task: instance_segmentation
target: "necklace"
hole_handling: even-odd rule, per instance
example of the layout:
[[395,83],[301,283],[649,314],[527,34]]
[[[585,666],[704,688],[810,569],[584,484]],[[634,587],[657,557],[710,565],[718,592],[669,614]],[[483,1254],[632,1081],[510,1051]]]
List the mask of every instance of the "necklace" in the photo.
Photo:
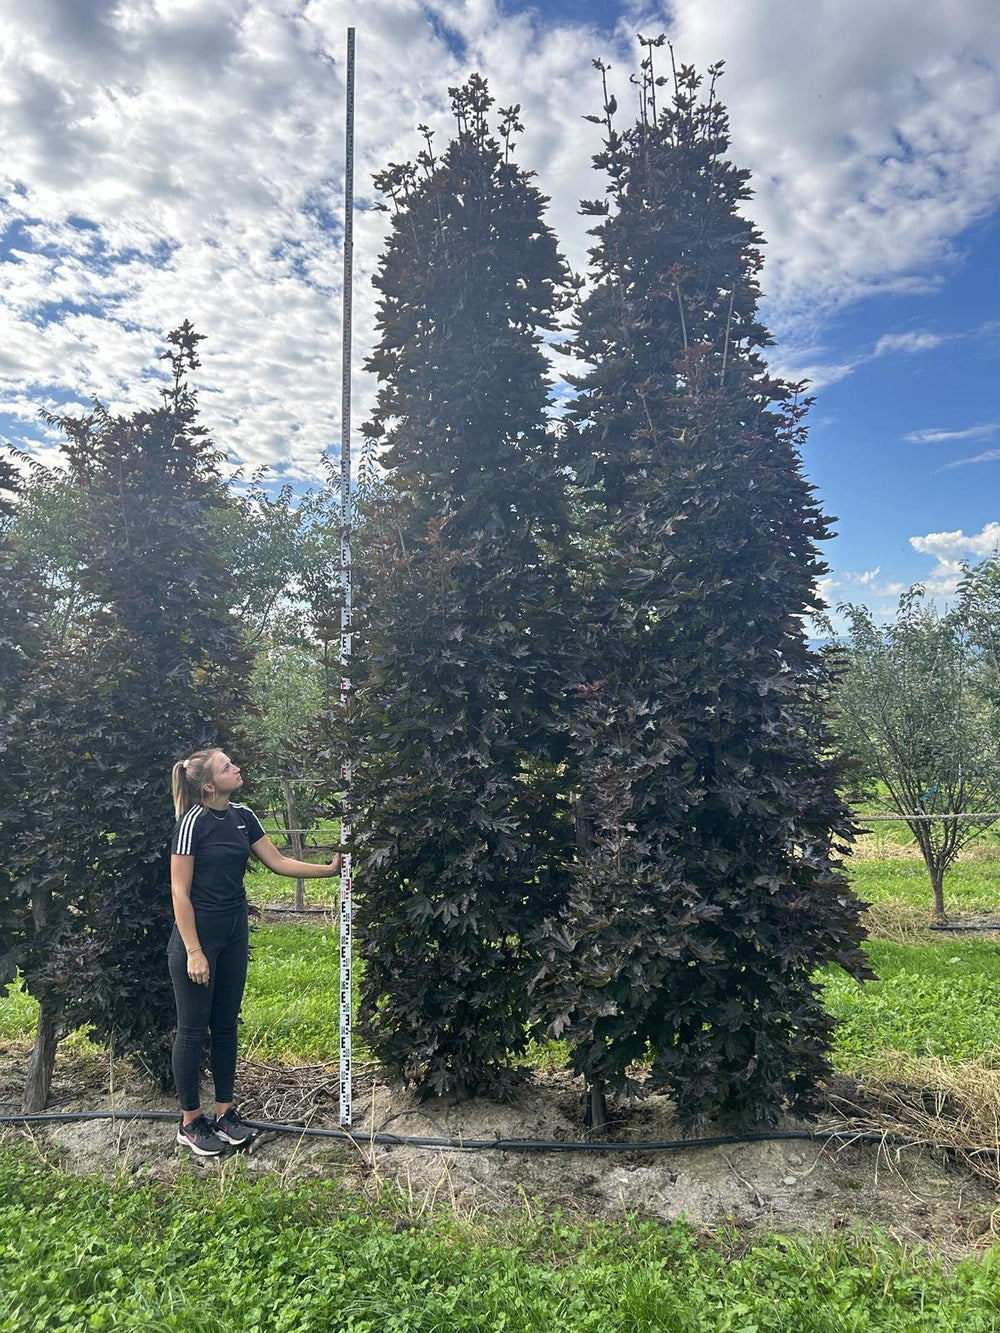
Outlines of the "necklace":
[[228,805],[224,813],[220,814],[211,807],[205,806],[204,808],[218,820],[221,821],[227,819],[229,814],[229,808]]

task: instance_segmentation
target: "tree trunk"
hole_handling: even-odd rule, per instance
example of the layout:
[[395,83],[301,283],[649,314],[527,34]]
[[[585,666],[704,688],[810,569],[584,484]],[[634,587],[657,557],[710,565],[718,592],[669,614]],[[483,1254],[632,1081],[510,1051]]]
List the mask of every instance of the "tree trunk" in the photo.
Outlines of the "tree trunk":
[[[293,857],[298,860],[304,860],[303,841],[298,818],[291,781],[285,777],[280,780],[284,798],[288,823],[289,837]],[[304,887],[304,879],[296,878],[295,899],[294,903],[296,911],[301,911],[305,908]]]
[[947,917],[945,913],[943,889],[945,869],[937,864],[929,864],[928,868],[932,885],[934,906],[933,911],[933,923],[939,925],[947,924]]
[[57,1045],[56,1020],[52,1010],[43,1003],[40,1007],[35,1039],[29,1062],[22,1109],[24,1113],[34,1113],[42,1111],[47,1104],[52,1080]]
[[602,1081],[587,1084],[586,1097],[585,1123],[586,1129],[597,1130],[603,1130],[607,1124],[607,1116],[606,1099]]
[[[54,1067],[57,1041],[56,1015],[52,1007],[43,1000],[40,1004],[35,1040],[29,1061],[22,1108],[24,1113],[35,1113],[43,1110],[48,1100]],[[32,923],[35,936],[40,936],[47,923],[52,892],[46,888],[40,888],[32,894]]]

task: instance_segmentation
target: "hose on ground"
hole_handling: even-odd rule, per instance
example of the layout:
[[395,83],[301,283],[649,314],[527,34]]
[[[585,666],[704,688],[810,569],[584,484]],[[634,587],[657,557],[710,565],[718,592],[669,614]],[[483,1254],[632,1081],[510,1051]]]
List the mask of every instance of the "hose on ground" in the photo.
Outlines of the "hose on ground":
[[[631,1153],[671,1151],[773,1141],[841,1142],[845,1144],[864,1142],[899,1147],[922,1147],[961,1152],[969,1155],[988,1154],[996,1156],[999,1148],[949,1144],[887,1132],[851,1130],[769,1130],[674,1140],[623,1142],[493,1138],[487,1139],[398,1135],[384,1132],[355,1134],[346,1129],[330,1129],[300,1124],[244,1120],[246,1126],[263,1132],[346,1141],[358,1146],[377,1144],[387,1146],[470,1151]],[[111,1111],[40,1112],[0,1115],[0,1124],[51,1124],[98,1120],[125,1122],[141,1120],[177,1121],[178,1113],[173,1111],[117,1110]]]

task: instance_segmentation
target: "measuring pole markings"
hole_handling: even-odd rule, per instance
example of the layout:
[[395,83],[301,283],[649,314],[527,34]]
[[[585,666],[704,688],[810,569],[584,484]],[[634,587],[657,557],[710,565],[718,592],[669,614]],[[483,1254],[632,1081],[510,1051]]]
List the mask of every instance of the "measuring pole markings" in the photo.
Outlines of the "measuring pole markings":
[[[340,693],[341,707],[346,710],[350,701],[351,682],[349,674],[352,645],[351,470],[351,447],[350,442],[353,240],[353,173],[355,28],[347,28],[347,98],[346,131],[342,381],[341,510],[341,562],[343,595],[340,650],[341,666]],[[352,1120],[352,860],[350,852],[343,852],[341,864],[340,901],[340,1074],[339,1079],[340,1125],[350,1127]],[[352,829],[349,807],[352,763],[349,756],[341,768],[342,788],[341,843],[349,845]]]

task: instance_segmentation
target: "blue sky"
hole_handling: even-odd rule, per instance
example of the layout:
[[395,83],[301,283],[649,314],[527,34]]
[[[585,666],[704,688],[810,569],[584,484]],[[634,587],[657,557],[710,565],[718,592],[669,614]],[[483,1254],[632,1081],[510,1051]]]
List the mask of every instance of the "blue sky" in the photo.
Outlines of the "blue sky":
[[804,463],[840,533],[827,547],[829,602],[863,601],[885,614],[912,581],[946,601],[962,561],[991,553],[1000,540],[1000,30],[993,0],[956,0],[937,8],[900,0],[690,0],[648,5],[627,0],[365,0],[34,0],[0,0],[0,435],[49,458],[55,441],[38,419],[39,407],[83,408],[93,393],[122,411],[150,401],[164,332],[189,316],[207,336],[200,379],[204,415],[235,464],[266,464],[301,485],[316,477],[319,452],[338,448],[345,27],[358,29],[355,423],[363,419],[375,386],[359,368],[372,337],[375,295],[370,283],[386,222],[372,207],[371,173],[414,154],[419,121],[448,136],[447,88],[477,69],[502,104],[521,102],[525,131],[516,154],[552,199],[550,218],[573,268],[585,268],[587,239],[576,202],[599,189],[590,167],[598,131],[580,118],[598,106],[592,57],[607,59],[621,106],[631,105],[636,33],[669,32],[680,59],[701,67],[726,59],[722,93],[732,115],[733,158],[755,174],[750,211],[767,236],[764,315],[778,341],[771,362],[781,374],[811,378],[817,398]]

